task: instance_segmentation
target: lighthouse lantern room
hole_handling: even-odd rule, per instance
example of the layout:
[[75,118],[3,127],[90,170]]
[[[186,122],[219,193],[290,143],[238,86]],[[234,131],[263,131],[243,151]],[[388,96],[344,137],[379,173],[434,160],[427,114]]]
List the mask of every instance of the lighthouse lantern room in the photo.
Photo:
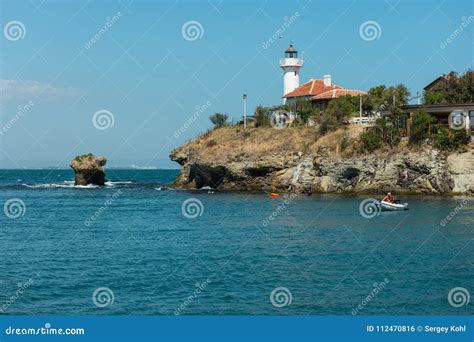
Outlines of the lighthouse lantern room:
[[[298,53],[291,43],[288,48],[285,52],[284,58],[280,60],[280,66],[284,72],[283,78],[284,88],[283,95],[287,94],[299,87],[299,70],[303,65],[303,60],[298,58]],[[284,103],[286,102],[286,98],[284,98]]]

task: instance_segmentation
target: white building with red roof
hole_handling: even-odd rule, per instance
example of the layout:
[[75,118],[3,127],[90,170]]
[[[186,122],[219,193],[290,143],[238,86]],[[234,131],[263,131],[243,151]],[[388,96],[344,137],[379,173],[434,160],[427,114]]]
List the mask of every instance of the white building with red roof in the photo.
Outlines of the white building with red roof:
[[298,51],[291,45],[285,52],[285,58],[280,61],[280,65],[284,72],[283,81],[284,85],[283,89],[283,102],[289,104],[290,104],[300,99],[307,99],[319,106],[321,110],[325,109],[330,100],[344,96],[358,96],[366,94],[364,91],[347,89],[333,83],[331,75],[324,75],[322,79],[312,79],[300,86],[299,83],[299,73],[300,69],[303,65],[303,60],[298,58]]

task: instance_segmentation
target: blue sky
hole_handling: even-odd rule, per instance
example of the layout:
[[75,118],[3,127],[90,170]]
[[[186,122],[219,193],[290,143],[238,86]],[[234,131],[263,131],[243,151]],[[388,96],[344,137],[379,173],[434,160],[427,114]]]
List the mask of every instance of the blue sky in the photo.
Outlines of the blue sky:
[[[225,112],[235,119],[242,115],[242,93],[248,94],[248,107],[251,112],[257,104],[270,105],[281,103],[282,72],[277,65],[291,39],[303,56],[305,63],[301,71],[302,82],[331,73],[333,82],[348,88],[366,90],[378,84],[406,84],[414,94],[439,75],[453,70],[461,72],[474,67],[474,6],[471,0],[445,1],[410,1],[406,0],[368,1],[137,1],[12,1],[1,1],[0,74],[1,83],[0,168],[18,168],[60,166],[66,167],[75,155],[90,152],[108,157],[110,166],[146,165],[162,167],[178,167],[167,158],[171,150],[210,127],[209,115],[215,112]],[[360,36],[360,26],[369,21],[375,22],[376,37]],[[285,31],[273,43],[265,44],[283,26]],[[96,113],[114,121],[92,121]],[[192,28],[183,34],[183,25],[189,22]]]

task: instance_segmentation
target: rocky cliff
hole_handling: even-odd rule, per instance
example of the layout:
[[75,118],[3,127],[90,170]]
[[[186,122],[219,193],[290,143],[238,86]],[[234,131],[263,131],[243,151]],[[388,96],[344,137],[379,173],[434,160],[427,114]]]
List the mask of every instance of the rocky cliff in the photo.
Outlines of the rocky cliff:
[[[170,157],[181,165],[181,171],[174,184],[175,187],[188,188],[200,188],[206,186],[225,191],[250,191],[254,192],[291,191],[310,193],[380,193],[391,191],[399,193],[450,194],[474,192],[474,153],[472,147],[460,153],[447,154],[429,147],[414,150],[402,145],[394,149],[381,150],[371,154],[351,153],[343,153],[340,146],[341,132],[321,138],[315,137],[308,128],[286,132],[275,130],[255,129],[243,133],[233,128],[226,128],[197,139],[173,151]],[[351,130],[347,144],[356,144],[358,132]]]

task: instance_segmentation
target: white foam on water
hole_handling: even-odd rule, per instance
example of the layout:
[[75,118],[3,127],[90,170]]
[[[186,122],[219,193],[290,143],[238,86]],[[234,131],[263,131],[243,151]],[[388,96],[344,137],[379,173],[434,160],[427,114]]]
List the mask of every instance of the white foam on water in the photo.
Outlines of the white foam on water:
[[23,183],[22,186],[23,186],[34,189],[41,188],[96,188],[99,186],[95,185],[91,185],[93,184],[83,186],[81,185],[74,185],[74,181],[70,184],[59,184],[55,183],[37,184],[31,185]]
[[105,184],[107,186],[112,186],[122,184],[133,184],[133,182],[131,181],[106,181]]
[[[87,189],[100,187],[97,185],[90,184],[88,185],[74,185],[74,181],[67,180],[62,183],[53,183],[35,184],[31,184],[33,185],[23,183],[22,185],[26,187],[35,189],[38,188],[74,188]],[[105,187],[114,187],[115,185],[126,184],[133,184],[133,182],[131,181],[118,181],[116,182],[112,181],[109,181],[105,182]]]

